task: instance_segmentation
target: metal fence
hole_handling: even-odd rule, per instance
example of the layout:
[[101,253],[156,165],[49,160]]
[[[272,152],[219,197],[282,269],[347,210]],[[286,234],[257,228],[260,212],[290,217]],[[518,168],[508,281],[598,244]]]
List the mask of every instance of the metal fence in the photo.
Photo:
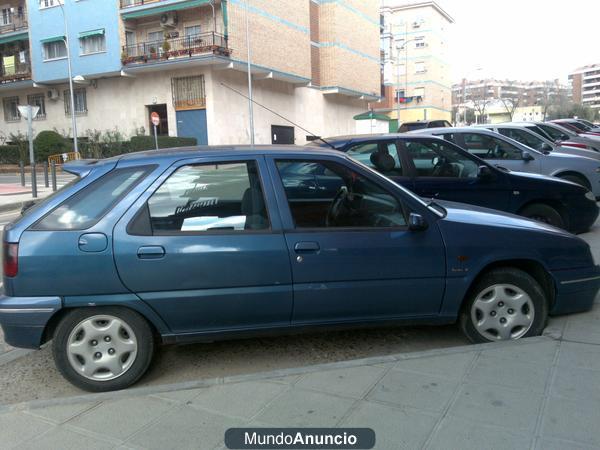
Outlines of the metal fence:
[[[31,66],[29,62],[23,63],[16,61],[14,65],[4,65],[0,60],[0,84],[13,81],[26,80],[31,78]],[[18,56],[14,57],[18,59]]]
[[223,35],[212,32],[208,32],[185,37],[171,38],[166,38],[161,40],[144,42],[125,46],[123,48],[123,64],[128,64],[138,62],[146,62],[153,60],[165,59],[196,55],[206,53],[230,54],[227,45],[227,40]]

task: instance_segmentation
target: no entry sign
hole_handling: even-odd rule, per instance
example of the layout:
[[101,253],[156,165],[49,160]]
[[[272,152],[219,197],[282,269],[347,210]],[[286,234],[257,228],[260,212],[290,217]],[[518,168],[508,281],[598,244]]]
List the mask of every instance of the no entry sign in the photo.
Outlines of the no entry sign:
[[154,126],[159,126],[160,122],[160,117],[158,113],[156,112],[152,112],[151,115],[151,121]]

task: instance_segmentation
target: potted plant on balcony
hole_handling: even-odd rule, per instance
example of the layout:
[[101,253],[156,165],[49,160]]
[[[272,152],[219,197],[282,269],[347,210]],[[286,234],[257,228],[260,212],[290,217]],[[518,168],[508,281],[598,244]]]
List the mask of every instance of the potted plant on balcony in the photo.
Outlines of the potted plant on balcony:
[[170,45],[169,41],[165,40],[162,45],[163,54],[161,55],[165,58],[163,59],[168,59],[170,55],[169,53],[171,49],[171,45]]
[[150,47],[149,50],[150,55],[150,59],[157,59],[158,57],[157,48],[155,47]]

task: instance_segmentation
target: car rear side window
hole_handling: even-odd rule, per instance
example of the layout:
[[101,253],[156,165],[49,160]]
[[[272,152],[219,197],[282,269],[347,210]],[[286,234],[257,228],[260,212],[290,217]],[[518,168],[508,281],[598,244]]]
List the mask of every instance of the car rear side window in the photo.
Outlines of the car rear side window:
[[188,232],[199,233],[222,231],[236,232],[264,230],[269,229],[270,225],[256,162],[245,162],[193,165],[183,166],[176,170],[156,191],[148,200],[148,210],[152,233],[170,235]]
[[89,228],[97,222],[121,199],[147,175],[154,166],[145,166],[113,170],[84,188],[68,199],[32,226],[32,230],[81,230]]

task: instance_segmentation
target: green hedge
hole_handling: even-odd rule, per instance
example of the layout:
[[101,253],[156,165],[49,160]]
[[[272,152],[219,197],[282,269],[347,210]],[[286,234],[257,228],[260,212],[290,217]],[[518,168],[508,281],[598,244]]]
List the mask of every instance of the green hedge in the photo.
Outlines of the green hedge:
[[19,149],[17,145],[2,145],[0,148],[0,164],[18,164],[20,159],[19,154]]
[[[105,158],[138,151],[152,150],[156,147],[153,136],[133,136],[130,141],[126,141],[108,144],[106,143],[91,143],[85,140],[79,140],[79,150],[83,158],[96,158],[100,157]],[[46,161],[49,155],[62,153],[72,151],[72,141],[62,138],[58,139],[56,134],[43,132],[38,135],[34,141],[34,146],[37,163]],[[159,148],[167,148],[193,146],[197,145],[197,140],[194,138],[186,138],[163,136],[158,136],[158,142]],[[18,164],[20,160],[18,146],[16,145],[4,145],[0,147],[0,164]],[[25,161],[26,166],[29,162],[28,156]]]
[[[197,140],[194,138],[159,136],[158,139],[158,147],[161,148],[184,147],[197,145]],[[153,136],[135,136],[130,139],[131,152],[149,150],[155,149],[155,141]]]

